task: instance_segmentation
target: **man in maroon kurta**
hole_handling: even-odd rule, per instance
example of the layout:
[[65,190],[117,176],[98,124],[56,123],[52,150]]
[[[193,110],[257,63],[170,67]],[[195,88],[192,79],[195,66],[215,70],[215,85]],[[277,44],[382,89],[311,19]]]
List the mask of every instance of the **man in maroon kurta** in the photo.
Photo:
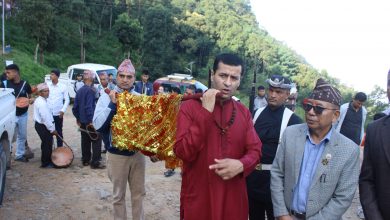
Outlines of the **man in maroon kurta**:
[[194,219],[211,220],[248,220],[248,205],[245,178],[254,169],[260,158],[261,152],[261,142],[254,129],[250,113],[244,105],[232,99],[233,94],[239,86],[243,70],[242,60],[233,54],[222,54],[216,57],[211,78],[212,88],[205,92],[200,100],[189,100],[182,103],[177,120],[177,131],[174,151],[179,158],[183,160],[183,166],[181,196],[181,219],[188,220]]

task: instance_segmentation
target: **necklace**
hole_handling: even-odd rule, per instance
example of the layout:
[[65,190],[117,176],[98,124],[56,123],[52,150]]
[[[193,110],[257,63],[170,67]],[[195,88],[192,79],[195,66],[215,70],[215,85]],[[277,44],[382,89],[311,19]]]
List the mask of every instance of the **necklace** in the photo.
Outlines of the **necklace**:
[[233,102],[233,107],[232,114],[227,124],[227,126],[223,127],[217,122],[215,118],[214,117],[214,121],[217,126],[221,131],[221,135],[224,135],[232,125],[234,122],[236,115],[236,104],[233,100],[232,104]]

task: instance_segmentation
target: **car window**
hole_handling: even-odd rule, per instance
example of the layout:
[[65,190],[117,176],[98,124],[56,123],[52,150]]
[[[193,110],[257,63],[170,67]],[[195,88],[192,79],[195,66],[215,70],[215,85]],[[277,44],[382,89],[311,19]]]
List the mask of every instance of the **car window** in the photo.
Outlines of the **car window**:
[[101,70],[97,71],[97,75],[98,75],[102,72],[106,72],[109,76],[110,73],[113,74],[113,78],[115,79],[117,75],[117,70],[115,69],[108,69],[106,70]]
[[196,80],[195,85],[196,89],[202,89],[203,93],[204,92],[208,89],[208,87],[201,83],[197,81]]
[[187,87],[191,85],[189,84],[181,84],[180,87],[181,93],[184,94],[185,94],[185,92]]
[[84,71],[84,69],[73,69],[72,79],[74,80],[78,80],[76,79],[78,74],[81,74],[82,75]]

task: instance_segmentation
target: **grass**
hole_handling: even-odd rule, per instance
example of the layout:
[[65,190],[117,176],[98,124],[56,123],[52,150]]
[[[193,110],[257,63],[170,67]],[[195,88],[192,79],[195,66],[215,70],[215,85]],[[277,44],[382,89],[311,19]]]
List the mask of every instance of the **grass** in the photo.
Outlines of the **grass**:
[[1,64],[0,66],[4,71],[5,67],[5,61],[8,60],[12,60],[14,64],[18,65],[20,69],[21,77],[23,80],[27,80],[31,85],[34,85],[40,83],[44,81],[44,75],[49,74],[51,69],[49,67],[35,63],[34,62],[32,55],[22,52],[16,49],[12,49],[12,51],[11,52],[7,54],[3,54],[0,59]]

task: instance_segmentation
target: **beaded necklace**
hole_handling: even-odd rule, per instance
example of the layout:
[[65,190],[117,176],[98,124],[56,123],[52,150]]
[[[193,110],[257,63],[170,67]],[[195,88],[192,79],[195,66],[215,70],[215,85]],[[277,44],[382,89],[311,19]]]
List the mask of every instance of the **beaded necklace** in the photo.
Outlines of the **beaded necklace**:
[[236,114],[236,104],[233,100],[233,107],[232,114],[228,122],[226,127],[223,128],[216,120],[214,117],[214,121],[217,126],[221,131],[221,135],[224,135],[233,124],[235,120]]

